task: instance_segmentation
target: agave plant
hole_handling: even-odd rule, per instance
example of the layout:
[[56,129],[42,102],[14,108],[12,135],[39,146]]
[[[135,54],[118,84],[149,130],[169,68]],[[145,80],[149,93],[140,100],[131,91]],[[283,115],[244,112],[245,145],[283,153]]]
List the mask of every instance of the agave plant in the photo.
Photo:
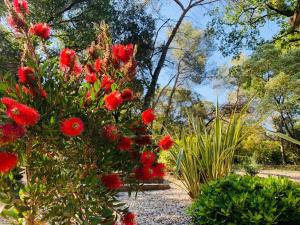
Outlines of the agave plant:
[[188,132],[177,138],[175,149],[170,152],[173,160],[176,162],[177,168],[176,172],[189,194],[191,198],[196,198],[200,190],[202,184],[214,179],[227,175],[231,170],[235,151],[241,142],[247,135],[250,127],[244,126],[246,111],[248,108],[249,103],[239,113],[233,112],[230,117],[228,122],[224,122],[221,117],[219,108],[217,105],[216,113],[216,117],[211,127],[209,128],[205,126],[202,120],[192,116],[189,116],[189,121]]

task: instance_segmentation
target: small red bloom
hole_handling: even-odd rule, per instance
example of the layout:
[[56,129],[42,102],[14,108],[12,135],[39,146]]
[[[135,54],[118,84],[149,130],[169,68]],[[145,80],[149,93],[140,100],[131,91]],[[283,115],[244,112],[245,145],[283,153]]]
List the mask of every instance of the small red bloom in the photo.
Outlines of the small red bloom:
[[51,30],[48,24],[44,23],[38,23],[34,25],[29,29],[29,32],[34,35],[38,36],[46,40],[49,39]]
[[124,89],[121,95],[123,100],[124,101],[128,101],[132,100],[133,96],[133,91],[132,90],[128,88],[129,89]]
[[130,124],[129,129],[134,132],[138,134],[146,134],[147,130],[147,127],[139,121],[136,122],[132,124]]
[[140,163],[142,163],[144,165],[150,165],[154,162],[156,157],[154,153],[149,151],[146,151],[142,153],[140,157],[140,161],[139,159]]
[[17,103],[17,101],[11,98],[7,97],[3,97],[2,99],[1,97],[1,101],[8,109],[10,107],[16,103]]
[[157,163],[154,167],[155,176],[158,178],[163,178],[165,175],[166,166],[162,163]]
[[123,100],[119,91],[114,91],[112,92],[104,98],[106,110],[107,109],[111,111],[116,110],[123,102]]
[[17,163],[18,163],[18,159],[17,155],[12,153],[0,152],[0,173],[4,173],[4,174],[9,172],[16,167]]
[[122,225],[136,225],[136,215],[132,213],[128,213],[124,215],[123,216],[121,221],[122,223]]
[[1,143],[7,143],[12,142],[20,138],[25,134],[26,130],[25,128],[16,124],[6,123],[8,124],[1,125],[0,128]]
[[124,63],[127,63],[133,55],[134,50],[134,46],[131,44],[126,45],[122,45],[118,44],[120,45],[114,45],[112,48],[113,55],[112,56],[114,60],[118,62],[121,61]]
[[117,148],[118,150],[125,151],[131,151],[132,149],[132,139],[128,137],[122,136],[124,137],[121,137],[118,143]]
[[146,110],[143,112],[142,112],[141,116],[142,120],[145,125],[149,125],[151,123],[156,119],[156,115],[154,114],[154,110],[152,109],[148,109]]
[[20,67],[18,70],[18,75],[20,84],[21,83],[28,83],[30,80],[34,80],[34,70],[32,68],[28,67]]
[[84,124],[81,119],[76,117],[72,117],[72,118],[67,119],[61,122],[60,129],[63,134],[67,136],[72,137],[79,136],[84,130]]
[[40,115],[36,109],[35,111],[35,109],[20,103],[17,103],[17,102],[7,107],[7,111],[6,112],[7,116],[15,121],[18,125],[25,126],[32,126],[36,124],[39,120],[40,119]]
[[101,59],[97,58],[99,59],[96,59],[94,66],[95,71],[98,72],[101,70],[102,66],[103,63]]
[[174,142],[168,134],[167,136],[166,136],[160,140],[159,144],[157,145],[164,150],[168,150],[169,149],[173,146]]
[[85,79],[88,83],[92,84],[96,82],[97,80],[97,78],[96,73],[87,73]]
[[109,175],[104,175],[101,179],[101,181],[106,188],[110,190],[116,190],[120,189],[123,185],[123,183],[121,179],[118,174],[107,174]]
[[111,90],[111,86],[114,82],[114,80],[109,77],[110,76],[105,75],[104,76],[101,83],[101,88],[103,88],[106,93],[110,92]]
[[60,66],[63,71],[70,68],[74,66],[76,59],[76,55],[75,51],[67,48],[66,48],[62,50],[60,54]]
[[110,124],[106,124],[103,128],[103,135],[109,142],[113,142],[117,140],[119,137],[119,131],[116,125]]
[[149,165],[145,165],[142,167],[136,168],[134,172],[135,172],[135,175],[137,179],[144,181],[153,179],[155,176],[155,172],[153,167]]
[[150,135],[140,135],[142,136],[138,136],[134,138],[136,144],[139,145],[143,146],[144,145],[148,145],[152,144],[152,140]]
[[27,1],[25,0],[13,0],[13,4],[15,12],[17,13],[24,14],[22,13],[29,14],[29,10]]

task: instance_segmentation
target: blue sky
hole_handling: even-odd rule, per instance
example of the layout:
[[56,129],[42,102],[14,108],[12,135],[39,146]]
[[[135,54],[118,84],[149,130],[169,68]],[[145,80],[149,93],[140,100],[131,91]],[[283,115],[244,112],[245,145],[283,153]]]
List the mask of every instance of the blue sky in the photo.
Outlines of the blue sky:
[[[205,82],[204,84],[195,86],[193,87],[196,92],[200,94],[204,100],[215,102],[218,100],[221,104],[227,101],[227,94],[231,91],[223,87],[213,88],[214,82]],[[186,20],[192,22],[194,26],[200,29],[205,29],[207,23],[210,19],[208,15],[204,15],[206,11],[213,7],[207,8],[199,7],[191,10],[189,14],[186,16]],[[161,15],[172,20],[176,21],[180,14],[181,10],[172,0],[166,0],[164,6],[163,4],[160,11]],[[220,66],[224,64],[230,66],[231,57],[224,57],[219,51],[215,51],[208,61],[208,65]],[[270,39],[279,29],[275,23],[269,22],[261,29],[262,36],[266,39]],[[170,72],[168,69],[164,69],[159,79],[159,84],[163,85],[167,83],[168,81],[167,77]],[[166,29],[160,33],[158,41],[162,41],[166,40]],[[243,54],[248,55],[252,53],[248,50],[244,50]]]

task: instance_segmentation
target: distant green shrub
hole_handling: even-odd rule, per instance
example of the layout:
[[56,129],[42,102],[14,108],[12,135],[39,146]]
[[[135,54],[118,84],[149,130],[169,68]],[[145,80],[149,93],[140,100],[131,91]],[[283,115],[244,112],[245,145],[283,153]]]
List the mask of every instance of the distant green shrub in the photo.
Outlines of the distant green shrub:
[[278,178],[265,178],[231,175],[226,177],[213,181],[202,187],[201,193],[197,199],[189,209],[188,213],[192,218],[192,224],[199,225],[271,225],[275,224],[282,225],[300,225],[300,187],[296,184],[286,179]]

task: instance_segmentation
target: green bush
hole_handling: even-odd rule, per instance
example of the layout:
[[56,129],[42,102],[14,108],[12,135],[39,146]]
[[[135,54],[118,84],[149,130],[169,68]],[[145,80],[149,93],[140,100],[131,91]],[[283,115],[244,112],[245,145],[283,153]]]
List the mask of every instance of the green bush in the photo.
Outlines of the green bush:
[[192,217],[192,223],[198,225],[202,224],[209,225],[271,225],[275,224],[282,225],[300,225],[300,187],[291,181],[280,178],[265,178],[231,175],[226,177],[213,181],[204,186],[199,197],[188,210],[188,214]]

